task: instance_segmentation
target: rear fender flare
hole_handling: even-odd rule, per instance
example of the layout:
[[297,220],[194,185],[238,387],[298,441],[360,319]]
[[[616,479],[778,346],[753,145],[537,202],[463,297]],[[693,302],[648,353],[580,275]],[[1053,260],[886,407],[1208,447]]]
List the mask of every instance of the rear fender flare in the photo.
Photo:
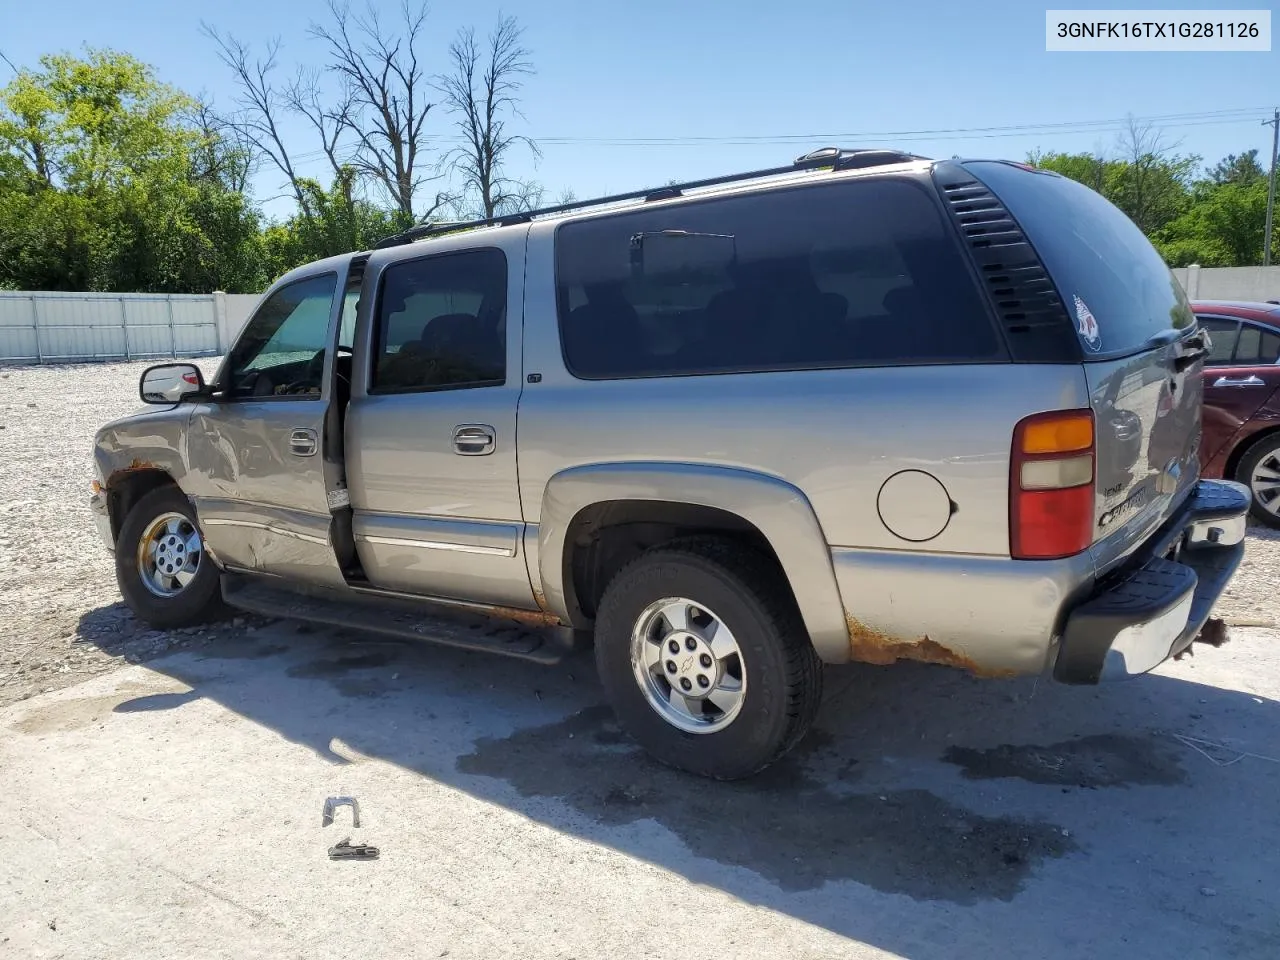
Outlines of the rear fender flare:
[[568,623],[571,619],[566,590],[566,536],[577,514],[596,503],[623,500],[661,501],[699,505],[729,512],[752,524],[767,539],[779,560],[816,652],[825,662],[846,662],[849,658],[849,635],[828,544],[811,505],[800,489],[776,477],[737,468],[673,462],[625,462],[575,466],[552,476],[545,487],[538,529],[538,570],[545,607]]

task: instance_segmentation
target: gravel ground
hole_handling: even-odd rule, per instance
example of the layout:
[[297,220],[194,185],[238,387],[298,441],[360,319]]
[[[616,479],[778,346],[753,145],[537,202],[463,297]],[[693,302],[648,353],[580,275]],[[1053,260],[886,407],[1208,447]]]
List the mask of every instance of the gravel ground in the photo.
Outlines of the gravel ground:
[[[91,450],[97,428],[142,406],[136,388],[141,371],[156,361],[122,363],[0,367],[0,559],[0,602],[9,622],[0,639],[0,706],[107,672],[124,661],[139,662],[203,635],[212,636],[231,627],[182,633],[153,631],[136,621],[120,601],[112,561],[98,537],[87,504],[94,475]],[[208,374],[217,364],[216,358],[198,360]]]
[[[149,362],[125,363],[0,367],[0,522],[0,597],[10,625],[0,638],[0,706],[108,671],[123,661],[140,662],[180,645],[211,639],[255,623],[245,617],[217,627],[175,632],[153,631],[138,623],[120,601],[111,560],[99,541],[86,504],[93,475],[91,444],[100,425],[138,409],[137,379]],[[1270,627],[1280,622],[1280,531],[1252,528],[1246,559],[1216,611],[1230,623]],[[218,360],[202,359],[199,363],[211,374]]]

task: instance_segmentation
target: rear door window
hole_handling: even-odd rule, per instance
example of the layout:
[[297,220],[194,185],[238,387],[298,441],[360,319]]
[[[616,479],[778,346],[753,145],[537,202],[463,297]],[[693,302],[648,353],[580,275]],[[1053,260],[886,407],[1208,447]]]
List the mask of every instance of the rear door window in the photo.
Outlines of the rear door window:
[[379,299],[372,393],[404,392],[503,385],[506,377],[506,258],[500,250],[486,248],[398,262],[388,266],[383,273]]
[[1005,359],[1004,349],[937,200],[920,183],[877,178],[688,202],[567,223],[556,232],[558,310],[565,361],[574,376],[595,379],[882,365],[981,362]]
[[1280,353],[1280,335],[1248,323],[1242,325],[1234,359],[1234,365],[1266,365],[1275,364]]
[[1121,357],[1146,349],[1154,337],[1194,326],[1196,321],[1181,287],[1149,240],[1123,212],[1091,189],[1068,178],[1042,172],[1032,172],[1008,163],[982,161],[965,163],[965,168],[985,183],[998,196],[1019,223],[1053,279],[1077,331],[1085,360]]
[[1215,317],[1199,317],[1199,323],[1202,328],[1208,331],[1211,342],[1211,349],[1205,360],[1205,366],[1216,366],[1227,365],[1231,363],[1239,336],[1239,321]]

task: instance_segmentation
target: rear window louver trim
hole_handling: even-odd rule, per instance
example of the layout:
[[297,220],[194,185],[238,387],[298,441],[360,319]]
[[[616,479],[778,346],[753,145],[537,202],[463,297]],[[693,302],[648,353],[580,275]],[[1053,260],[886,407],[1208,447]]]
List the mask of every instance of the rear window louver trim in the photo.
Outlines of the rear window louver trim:
[[985,291],[1009,340],[1014,359],[1031,362],[1071,361],[1077,358],[1074,330],[1057,290],[1027,238],[1002,202],[982,183],[959,168],[936,169],[939,189],[982,279]]

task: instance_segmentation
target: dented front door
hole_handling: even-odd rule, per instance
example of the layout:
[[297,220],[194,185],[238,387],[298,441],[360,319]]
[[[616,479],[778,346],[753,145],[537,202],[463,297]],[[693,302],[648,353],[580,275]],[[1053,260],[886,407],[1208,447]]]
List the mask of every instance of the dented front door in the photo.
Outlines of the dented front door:
[[189,486],[207,546],[223,567],[324,584],[342,584],[342,573],[330,539],[329,490],[337,488],[342,465],[326,455],[325,428],[330,401],[334,342],[344,271],[331,269],[279,284],[260,304],[219,371],[214,398],[195,407],[188,432]]

